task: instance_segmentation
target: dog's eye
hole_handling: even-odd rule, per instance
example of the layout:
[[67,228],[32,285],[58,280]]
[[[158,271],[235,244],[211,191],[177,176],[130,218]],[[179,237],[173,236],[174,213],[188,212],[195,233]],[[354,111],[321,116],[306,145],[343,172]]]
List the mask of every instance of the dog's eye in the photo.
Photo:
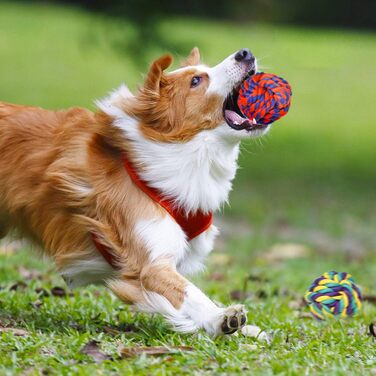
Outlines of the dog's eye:
[[191,88],[197,87],[201,82],[202,81],[202,77],[200,76],[194,76],[191,81]]

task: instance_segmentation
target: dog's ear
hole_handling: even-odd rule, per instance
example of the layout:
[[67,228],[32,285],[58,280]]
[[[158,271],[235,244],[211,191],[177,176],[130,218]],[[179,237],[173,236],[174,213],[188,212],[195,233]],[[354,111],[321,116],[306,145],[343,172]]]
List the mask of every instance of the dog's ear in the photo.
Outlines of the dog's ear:
[[169,54],[167,54],[162,56],[153,62],[146,77],[145,81],[144,88],[153,92],[159,92],[160,83],[164,70],[166,69],[172,64],[173,60],[172,56]]
[[194,47],[187,58],[184,61],[181,66],[183,67],[188,66],[194,66],[200,64],[200,53],[198,47]]

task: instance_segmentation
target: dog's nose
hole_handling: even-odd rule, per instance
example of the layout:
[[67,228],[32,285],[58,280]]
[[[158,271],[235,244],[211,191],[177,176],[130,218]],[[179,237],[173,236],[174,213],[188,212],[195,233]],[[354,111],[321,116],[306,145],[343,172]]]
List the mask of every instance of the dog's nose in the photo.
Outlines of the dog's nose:
[[250,50],[246,48],[244,48],[240,50],[235,54],[235,60],[239,62],[251,63],[255,61],[255,58]]

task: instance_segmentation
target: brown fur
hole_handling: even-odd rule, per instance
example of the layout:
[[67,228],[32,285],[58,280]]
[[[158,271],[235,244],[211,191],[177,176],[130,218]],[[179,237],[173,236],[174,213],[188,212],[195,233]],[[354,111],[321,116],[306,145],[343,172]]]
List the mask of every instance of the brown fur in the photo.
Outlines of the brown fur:
[[[222,108],[223,98],[217,95],[204,95],[209,83],[207,74],[193,67],[182,72],[178,72],[165,75],[163,71],[171,65],[173,58],[169,55],[165,55],[153,63],[146,78],[145,84],[133,101],[124,105],[124,110],[139,119],[144,136],[150,139],[165,142],[185,142],[190,140],[200,131],[217,127],[223,120]],[[188,63],[199,63],[198,50],[194,49],[188,59]],[[190,83],[194,76],[201,76],[203,81],[197,88],[191,88]]]
[[[149,265],[147,250],[132,231],[137,220],[167,215],[165,211],[135,186],[122,166],[121,153],[126,151],[132,159],[132,150],[120,130],[112,126],[112,119],[102,112],[94,113],[81,107],[56,112],[34,107],[20,106],[0,102],[0,234],[5,235],[10,229],[15,229],[45,250],[55,261],[59,269],[79,259],[90,257],[88,249],[92,246],[91,232],[95,232],[104,244],[111,248],[118,258],[121,272],[116,280],[111,281],[109,285],[122,300],[129,303],[142,301],[141,285],[149,290],[162,294],[177,308],[181,306],[187,281],[168,265]],[[143,85],[133,101],[121,104],[125,111],[139,119],[144,136],[156,140],[170,142],[186,142],[201,130],[215,128],[222,121],[220,98],[215,96],[202,96],[207,84],[207,77],[202,73],[204,82],[196,88],[191,88],[190,83],[193,76],[200,73],[194,68],[168,75],[163,72],[173,61],[169,55],[154,61]],[[187,60],[189,64],[198,63],[200,54],[194,50]]]

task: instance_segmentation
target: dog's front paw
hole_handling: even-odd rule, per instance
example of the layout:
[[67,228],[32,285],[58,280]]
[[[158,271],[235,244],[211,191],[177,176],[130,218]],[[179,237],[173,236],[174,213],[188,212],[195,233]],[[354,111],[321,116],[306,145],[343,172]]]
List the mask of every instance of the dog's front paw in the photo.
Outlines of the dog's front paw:
[[221,324],[221,330],[223,334],[231,334],[235,332],[246,324],[247,320],[247,313],[244,306],[239,304],[228,307],[224,310],[223,315],[223,320]]

